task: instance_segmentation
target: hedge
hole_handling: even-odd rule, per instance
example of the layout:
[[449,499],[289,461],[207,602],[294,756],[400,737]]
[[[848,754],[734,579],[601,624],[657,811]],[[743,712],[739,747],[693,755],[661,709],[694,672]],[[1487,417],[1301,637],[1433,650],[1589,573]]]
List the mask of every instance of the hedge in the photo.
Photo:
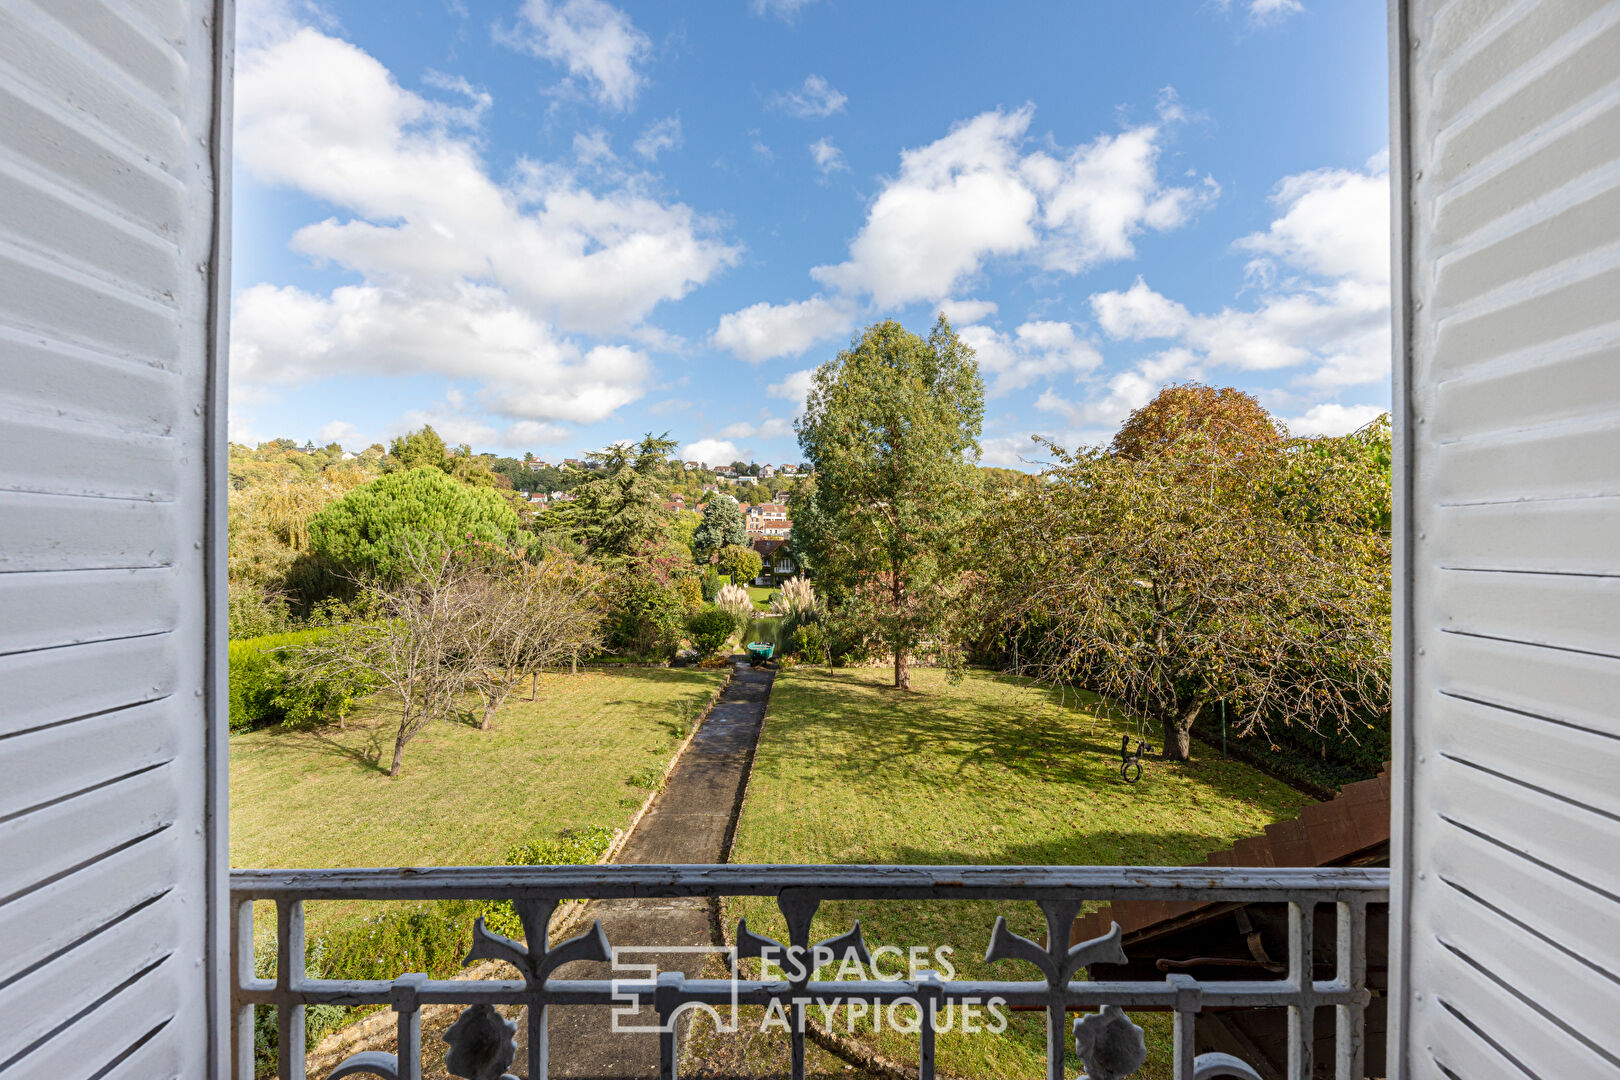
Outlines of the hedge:
[[354,701],[372,688],[358,678],[333,676],[312,680],[295,679],[299,663],[295,649],[316,643],[339,631],[328,628],[267,635],[228,643],[230,730],[239,732],[275,724],[296,725],[338,720],[353,707]]

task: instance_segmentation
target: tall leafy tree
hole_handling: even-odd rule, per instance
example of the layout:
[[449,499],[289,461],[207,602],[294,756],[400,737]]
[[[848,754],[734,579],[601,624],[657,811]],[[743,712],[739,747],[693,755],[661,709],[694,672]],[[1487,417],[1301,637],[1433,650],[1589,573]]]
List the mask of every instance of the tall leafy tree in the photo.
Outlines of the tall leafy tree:
[[794,540],[851,623],[874,635],[893,652],[895,687],[910,689],[909,657],[918,644],[940,634],[962,549],[964,526],[976,507],[978,439],[982,424],[984,389],[974,354],[942,315],[926,340],[891,320],[875,324],[847,349],[817,370],[798,429],[800,447],[815,471],[814,511],[802,532],[796,518]]
[[407,470],[426,467],[444,470],[448,453],[446,444],[431,425],[424,425],[422,429],[409,432],[393,439],[389,447],[388,456],[392,469]]
[[388,474],[356,488],[310,517],[307,527],[311,549],[352,573],[369,573],[395,580],[410,571],[404,553],[408,547],[431,553],[476,540],[505,546],[519,534],[519,517],[498,492],[489,488],[473,488],[460,483],[436,468],[422,467]]
[[716,494],[708,500],[700,522],[692,537],[692,550],[697,561],[705,564],[714,553],[727,546],[747,546],[748,542],[745,519],[736,500],[727,494]]
[[598,475],[575,490],[576,499],[551,512],[543,527],[559,528],[584,546],[594,560],[609,562],[643,558],[654,552],[662,553],[670,539],[669,523],[663,509],[658,480],[666,470],[667,459],[678,443],[665,436],[647,435],[639,443],[616,445],[589,456],[604,467]]

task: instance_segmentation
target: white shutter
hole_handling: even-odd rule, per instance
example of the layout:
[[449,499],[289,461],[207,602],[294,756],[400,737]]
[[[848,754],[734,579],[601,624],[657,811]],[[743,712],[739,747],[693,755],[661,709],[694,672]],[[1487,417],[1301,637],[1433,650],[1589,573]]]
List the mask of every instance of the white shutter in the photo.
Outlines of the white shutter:
[[1397,872],[1391,1077],[1620,1077],[1620,448],[1620,3],[1615,0],[1411,0],[1394,4],[1392,65],[1397,93],[1396,195],[1403,234],[1397,375],[1400,453],[1407,484],[1397,527],[1397,799],[1394,862]]
[[223,1075],[225,833],[221,597],[223,408],[222,307],[226,293],[224,215],[228,113],[230,5],[209,0],[0,0],[0,1074],[11,1080]]

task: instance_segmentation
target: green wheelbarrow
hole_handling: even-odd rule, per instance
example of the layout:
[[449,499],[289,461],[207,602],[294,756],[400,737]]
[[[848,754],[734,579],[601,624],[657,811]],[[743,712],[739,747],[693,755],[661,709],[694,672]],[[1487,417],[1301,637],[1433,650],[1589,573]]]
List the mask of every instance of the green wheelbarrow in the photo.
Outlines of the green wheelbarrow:
[[751,666],[757,666],[767,661],[772,657],[774,650],[774,643],[757,641],[746,644],[746,650]]

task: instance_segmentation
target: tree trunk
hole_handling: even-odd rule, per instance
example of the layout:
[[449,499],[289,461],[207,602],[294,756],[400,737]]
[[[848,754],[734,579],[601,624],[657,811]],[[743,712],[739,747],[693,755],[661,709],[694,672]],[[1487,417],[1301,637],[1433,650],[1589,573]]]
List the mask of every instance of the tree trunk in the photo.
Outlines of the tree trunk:
[[389,773],[390,777],[396,777],[401,773],[403,753],[408,737],[407,733],[408,721],[401,723],[400,729],[396,737],[391,767]]
[[[895,681],[895,689],[911,690],[907,652],[904,646],[897,640],[893,646]],[[897,566],[892,573],[892,596],[897,629],[903,610],[903,586],[900,572]]]
[[537,700],[539,670],[538,669],[533,673],[531,687],[531,701]]
[[1178,715],[1167,714],[1162,719],[1164,734],[1163,757],[1168,760],[1185,761],[1190,760],[1190,734],[1194,722],[1202,707],[1203,702],[1194,702]]

